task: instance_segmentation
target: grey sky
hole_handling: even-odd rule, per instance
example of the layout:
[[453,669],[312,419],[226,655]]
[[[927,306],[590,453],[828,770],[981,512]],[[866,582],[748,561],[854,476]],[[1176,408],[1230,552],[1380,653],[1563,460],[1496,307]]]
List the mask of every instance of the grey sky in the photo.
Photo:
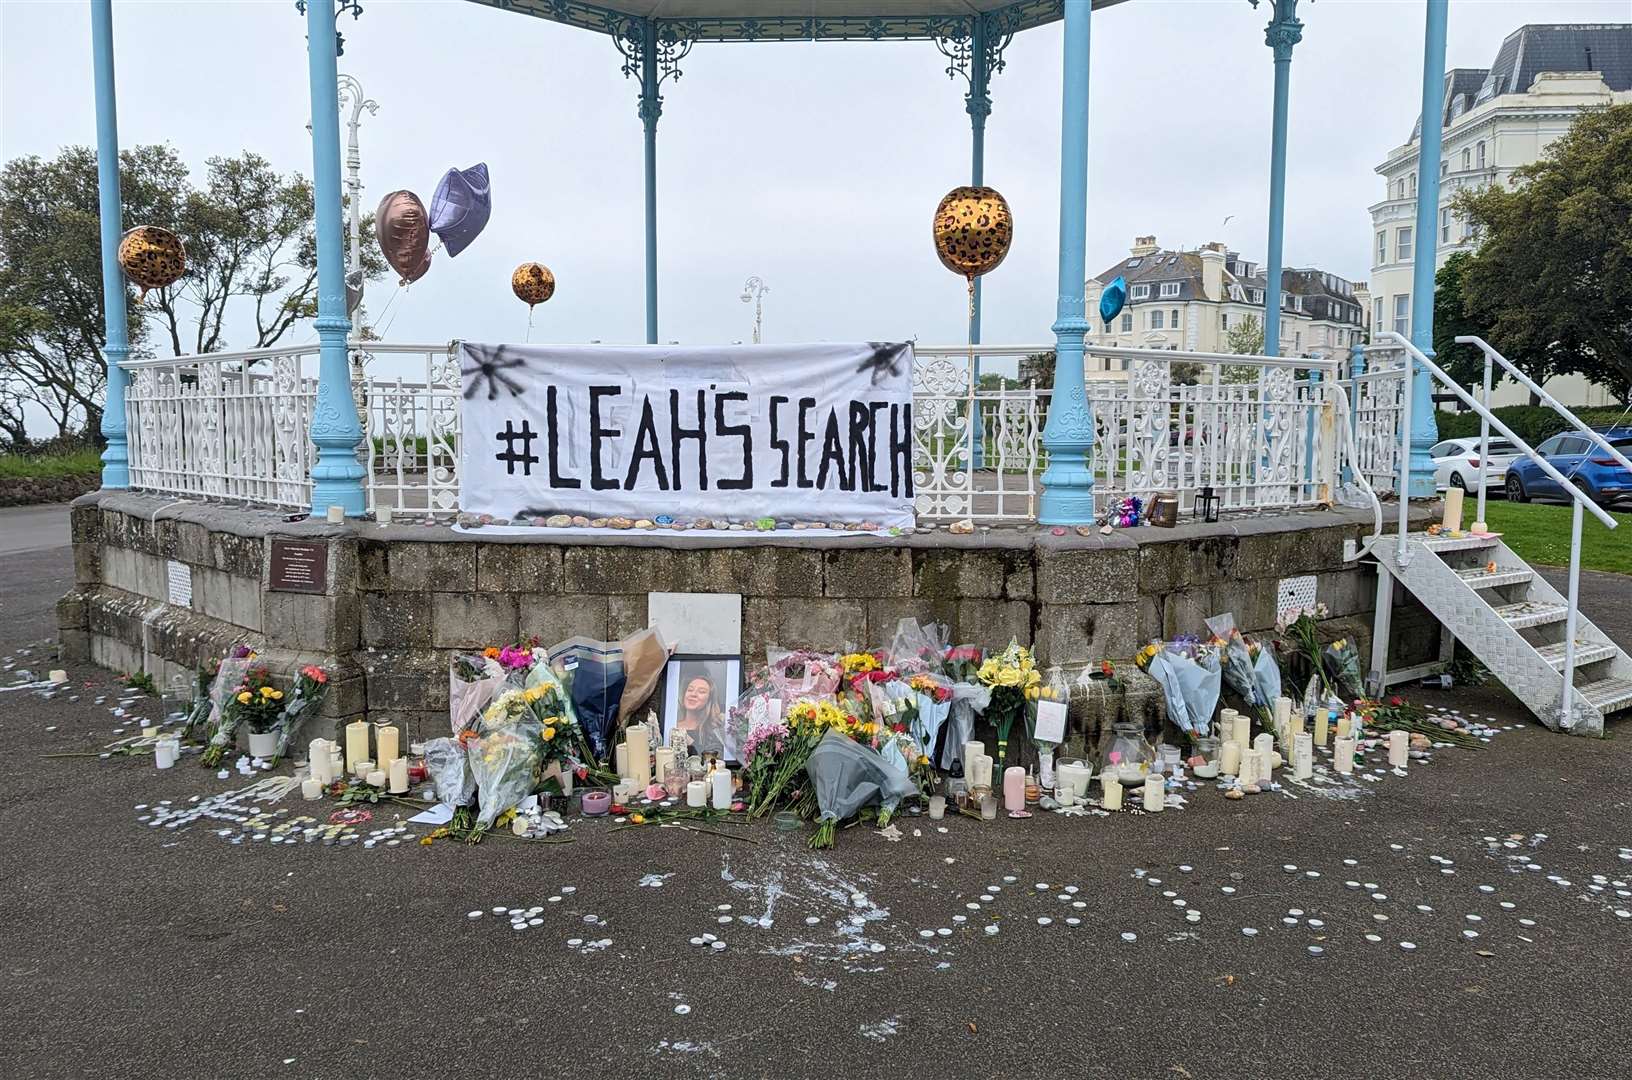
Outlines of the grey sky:
[[[669,85],[658,133],[661,337],[696,343],[747,338],[752,310],[737,299],[747,274],[767,279],[766,340],[962,339],[963,284],[935,260],[928,221],[941,194],[969,178],[969,126],[961,94],[933,43],[699,44]],[[641,144],[635,84],[620,76],[620,56],[607,37],[465,2],[367,0],[361,20],[342,19],[347,51],[340,62],[382,106],[363,126],[364,205],[399,187],[428,197],[445,168],[489,162],[496,204],[488,231],[457,260],[438,256],[429,274],[398,301],[388,337],[395,341],[520,340],[527,309],[508,292],[510,268],[533,258],[552,267],[560,283],[555,298],[539,309],[532,340],[643,339]],[[1262,35],[1267,13],[1241,0],[1135,0],[1094,15],[1088,271],[1114,262],[1137,233],[1155,232],[1164,245],[1222,240],[1256,261],[1264,257],[1272,66]],[[118,2],[114,6],[121,141],[172,143],[196,169],[207,156],[256,149],[282,169],[311,170],[304,25],[291,0],[222,3]],[[1373,168],[1410,134],[1420,93],[1422,0],[1323,0],[1299,5],[1306,32],[1293,61],[1286,261],[1365,280],[1371,232],[1366,207],[1382,193]],[[1006,194],[1018,222],[1012,254],[985,284],[985,341],[1046,343],[1054,314],[1061,39],[1057,24],[1018,35],[993,83],[985,178]],[[87,5],[82,2],[0,2],[0,152],[7,158],[95,140]],[[1626,1],[1452,0],[1448,66],[1485,66],[1506,34],[1526,22],[1625,21]],[[369,308],[378,313],[395,284],[372,285]]]

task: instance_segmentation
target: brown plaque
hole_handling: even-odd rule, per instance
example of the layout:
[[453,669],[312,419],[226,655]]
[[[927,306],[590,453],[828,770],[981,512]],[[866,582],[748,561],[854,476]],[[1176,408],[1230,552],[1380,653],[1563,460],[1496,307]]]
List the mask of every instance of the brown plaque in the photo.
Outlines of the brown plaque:
[[272,537],[269,591],[279,591],[322,594],[326,588],[327,566],[327,547],[325,543]]

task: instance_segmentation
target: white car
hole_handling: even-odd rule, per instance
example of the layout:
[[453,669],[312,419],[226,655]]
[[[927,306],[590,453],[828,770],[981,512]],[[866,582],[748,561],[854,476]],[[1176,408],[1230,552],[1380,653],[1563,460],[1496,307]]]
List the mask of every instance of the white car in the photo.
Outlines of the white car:
[[[1451,486],[1456,486],[1471,494],[1477,490],[1481,465],[1479,455],[1480,440],[1477,436],[1444,440],[1433,446],[1429,452],[1434,464],[1436,490],[1442,491]],[[1488,459],[1483,464],[1487,496],[1502,494],[1508,466],[1518,455],[1517,447],[1508,439],[1492,436],[1488,444]]]

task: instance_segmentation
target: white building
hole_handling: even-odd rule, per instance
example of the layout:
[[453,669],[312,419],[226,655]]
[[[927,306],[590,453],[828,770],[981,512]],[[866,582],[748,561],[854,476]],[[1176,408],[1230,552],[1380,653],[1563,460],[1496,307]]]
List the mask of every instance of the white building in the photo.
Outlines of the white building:
[[[1188,252],[1161,249],[1154,236],[1139,236],[1126,257],[1086,283],[1086,305],[1091,325],[1085,341],[1089,346],[1130,347],[1226,353],[1228,331],[1250,316],[1262,324],[1265,283],[1262,265],[1248,262],[1218,242]],[[1366,287],[1319,269],[1283,269],[1280,355],[1331,358],[1343,356],[1365,336]],[[1117,276],[1126,279],[1128,298],[1122,313],[1108,325],[1098,318],[1100,295]],[[1088,378],[1126,368],[1124,363],[1091,356],[1087,360]]]
[[[1447,73],[1441,122],[1443,130],[1436,269],[1454,252],[1471,249],[1477,241],[1450,208],[1452,197],[1465,186],[1513,185],[1514,170],[1538,160],[1549,144],[1563,134],[1581,110],[1632,101],[1632,24],[1601,25],[1526,25],[1508,36],[1489,69],[1453,69]],[[1394,149],[1376,170],[1385,180],[1385,198],[1369,208],[1372,216],[1371,325],[1410,336],[1421,117],[1408,143]],[[1604,405],[1612,403],[1609,391],[1574,374],[1550,379],[1546,389],[1566,405]],[[1528,394],[1509,379],[1492,396],[1501,405],[1527,403]]]

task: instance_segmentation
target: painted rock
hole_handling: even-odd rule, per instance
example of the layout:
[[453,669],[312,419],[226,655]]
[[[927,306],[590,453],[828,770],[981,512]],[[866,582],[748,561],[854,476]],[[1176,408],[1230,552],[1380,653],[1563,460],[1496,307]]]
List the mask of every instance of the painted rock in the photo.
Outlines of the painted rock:
[[544,520],[544,526],[554,528],[565,528],[575,524],[574,520],[570,515],[562,514],[557,514],[550,516]]
[[645,530],[655,529],[657,527],[654,520],[644,519],[637,519],[634,523],[634,528]]
[[614,529],[625,530],[631,528],[634,524],[634,520],[621,516],[615,516],[607,520],[607,526]]
[[666,526],[674,524],[674,518],[669,515],[657,515],[654,520],[656,525],[662,526]]
[[1244,798],[1244,792],[1238,787],[1233,787],[1226,790],[1224,794],[1225,798],[1233,800],[1239,800]]
[[715,527],[714,523],[711,519],[705,518],[700,518],[691,523],[691,527],[697,529],[711,529]]
[[1077,535],[1087,537],[1093,535],[1094,531],[1093,526],[1083,525],[1078,525],[1075,530]]
[[974,531],[973,522],[966,520],[954,522],[950,525],[949,530],[952,534],[959,535],[966,535],[970,534]]
[[876,532],[882,527],[877,523],[869,521],[860,522],[859,528],[865,531]]
[[570,518],[571,525],[578,527],[589,527],[591,524],[591,520],[585,516],[575,515]]
[[774,528],[780,530],[791,530],[794,524],[790,521],[776,521],[774,524]]
[[826,528],[830,530],[837,531],[842,530],[844,527],[842,523],[838,522],[826,522]]
[[588,521],[588,526],[594,528],[604,528],[608,526],[608,519],[604,518],[596,518]]
[[510,522],[509,518],[499,517],[495,517],[487,520],[486,524],[491,524],[497,526],[508,526]]

